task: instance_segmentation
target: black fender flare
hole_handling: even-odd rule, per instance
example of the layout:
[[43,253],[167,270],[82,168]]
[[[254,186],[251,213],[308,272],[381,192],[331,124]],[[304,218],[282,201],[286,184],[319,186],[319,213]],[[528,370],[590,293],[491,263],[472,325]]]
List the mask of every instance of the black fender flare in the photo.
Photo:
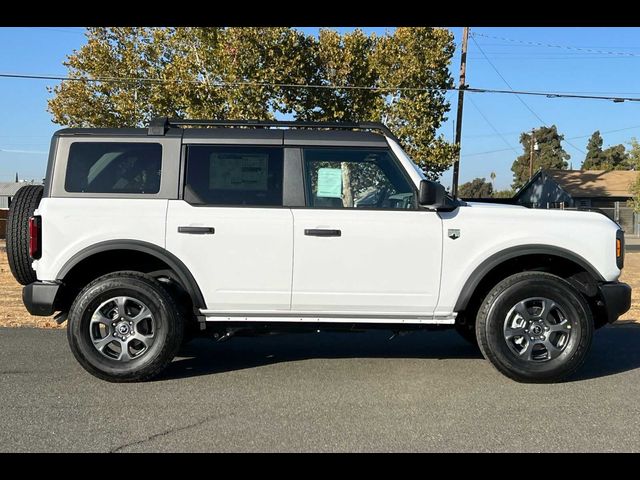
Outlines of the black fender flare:
[[164,262],[174,271],[192,299],[195,309],[206,308],[204,297],[194,277],[184,263],[177,257],[165,249],[157,245],[147,242],[136,240],[107,240],[109,241],[100,242],[83,249],[72,256],[63,266],[57,274],[57,279],[62,281],[74,267],[82,261],[96,254],[112,250],[129,250],[148,254]]
[[535,254],[545,254],[563,258],[573,262],[581,267],[598,281],[606,281],[594,266],[581,256],[569,250],[559,247],[550,245],[546,245],[528,244],[508,248],[492,255],[482,262],[472,273],[466,281],[460,293],[454,308],[455,313],[464,310],[467,306],[475,290],[482,280],[489,272],[502,263],[516,257]]

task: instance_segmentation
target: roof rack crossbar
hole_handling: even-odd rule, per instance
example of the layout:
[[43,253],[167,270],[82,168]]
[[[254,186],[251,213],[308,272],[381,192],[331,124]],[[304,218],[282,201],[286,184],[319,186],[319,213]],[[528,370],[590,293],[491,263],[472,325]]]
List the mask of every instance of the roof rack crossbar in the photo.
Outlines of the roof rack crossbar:
[[151,120],[148,129],[148,135],[164,135],[169,127],[174,126],[202,126],[225,127],[277,127],[312,128],[356,129],[380,131],[385,135],[397,141],[397,138],[386,125],[380,122],[336,122],[320,121],[316,122],[308,121],[242,120],[212,120],[196,119],[190,120],[174,119],[170,119],[166,117],[159,117]]

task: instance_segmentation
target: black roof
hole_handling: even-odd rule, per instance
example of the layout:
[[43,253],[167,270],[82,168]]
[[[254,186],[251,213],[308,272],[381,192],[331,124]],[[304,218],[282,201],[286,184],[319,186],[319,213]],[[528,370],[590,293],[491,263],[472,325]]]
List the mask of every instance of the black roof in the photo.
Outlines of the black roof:
[[[153,119],[148,128],[67,128],[56,131],[54,136],[145,137],[149,136],[182,137],[187,144],[191,140],[212,140],[218,143],[255,143],[281,145],[307,145],[328,146],[354,144],[365,146],[387,146],[385,136],[396,139],[384,124],[369,122],[364,123],[328,122],[261,121],[169,120],[165,118]],[[205,128],[179,128],[188,127],[207,127]]]

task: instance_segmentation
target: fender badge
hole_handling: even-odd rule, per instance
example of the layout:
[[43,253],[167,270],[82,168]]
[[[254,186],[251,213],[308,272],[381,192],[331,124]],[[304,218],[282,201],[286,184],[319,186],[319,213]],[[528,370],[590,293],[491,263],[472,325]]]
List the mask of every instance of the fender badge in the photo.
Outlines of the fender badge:
[[458,229],[448,229],[448,237],[454,240],[460,237],[460,230]]

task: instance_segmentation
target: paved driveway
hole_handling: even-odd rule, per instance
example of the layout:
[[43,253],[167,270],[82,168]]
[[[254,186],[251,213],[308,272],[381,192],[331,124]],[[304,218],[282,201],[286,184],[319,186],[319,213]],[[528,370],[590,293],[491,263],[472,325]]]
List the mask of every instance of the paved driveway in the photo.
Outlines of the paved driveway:
[[553,385],[520,385],[501,376],[453,331],[415,333],[388,341],[387,333],[293,335],[270,338],[241,338],[218,344],[204,339],[192,342],[159,380],[142,384],[111,384],[94,379],[79,366],[70,354],[63,331],[24,329],[0,329],[0,451],[361,451],[557,451],[580,450],[640,451],[640,325],[629,325],[599,330],[586,365],[571,382]]

